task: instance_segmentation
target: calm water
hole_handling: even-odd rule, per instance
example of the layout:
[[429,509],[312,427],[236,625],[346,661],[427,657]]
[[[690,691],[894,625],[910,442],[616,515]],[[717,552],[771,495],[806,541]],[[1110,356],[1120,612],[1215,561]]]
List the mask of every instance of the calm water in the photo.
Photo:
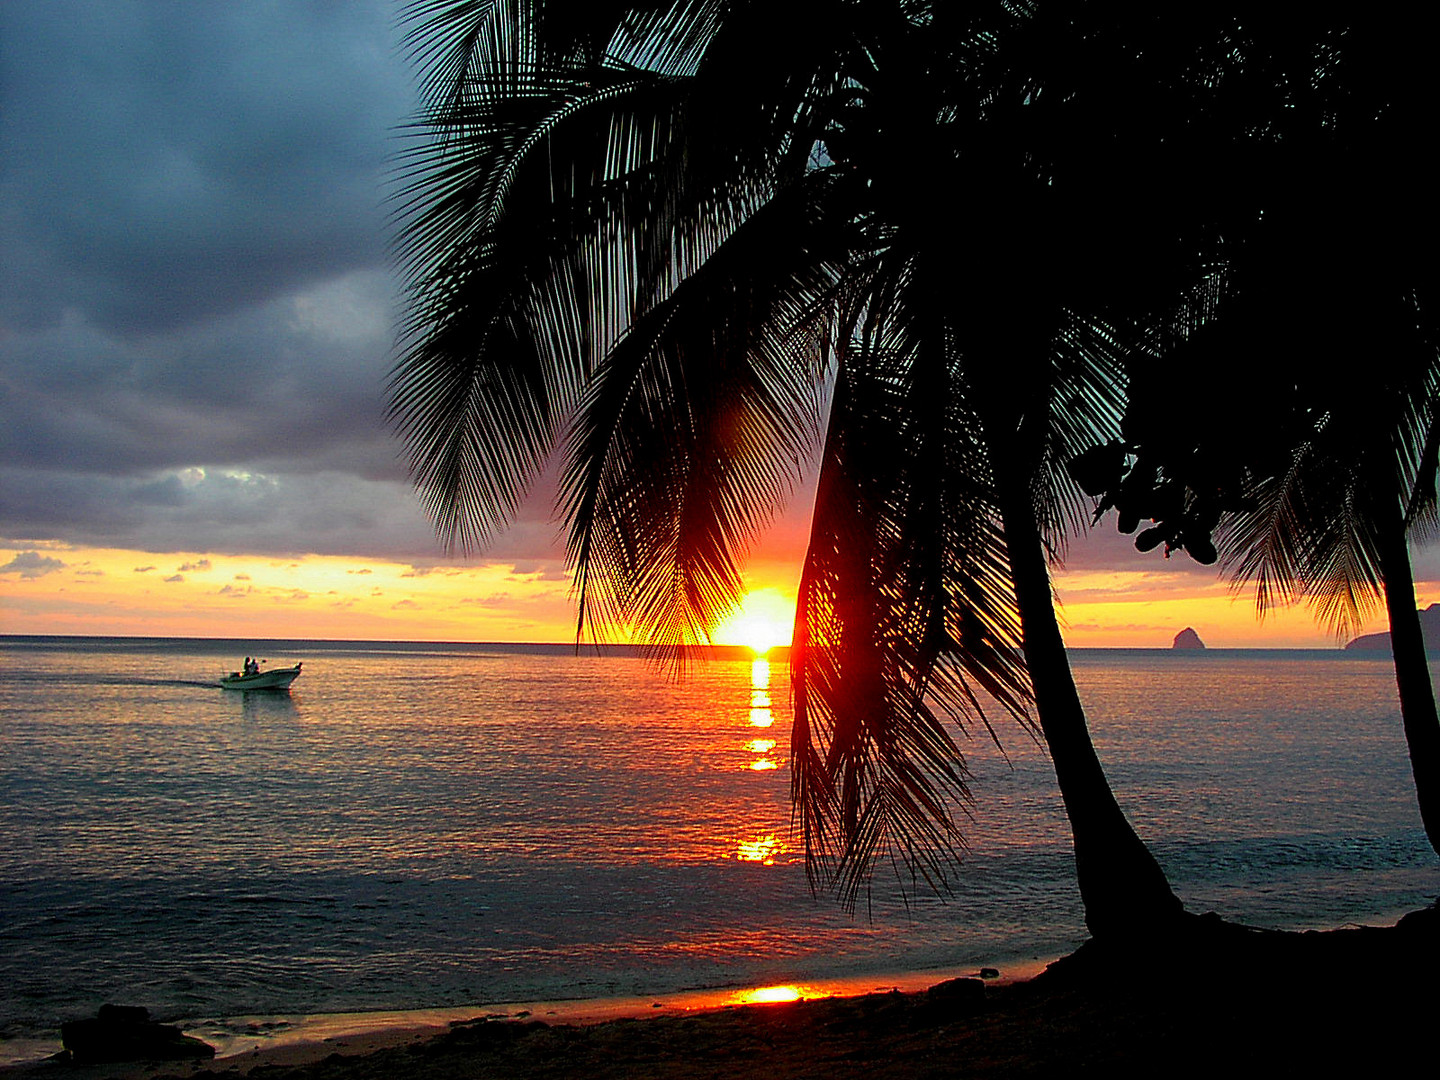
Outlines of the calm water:
[[[996,965],[1063,954],[1084,939],[1064,818],[1044,754],[1019,730],[1005,729],[1008,764],[981,736],[967,743],[975,779],[969,856],[950,899],[902,898],[889,880],[878,881],[871,908],[854,916],[807,891],[801,855],[788,832],[788,674],[783,663],[711,662],[678,686],[637,659],[502,647],[282,643],[261,652],[275,664],[306,661],[291,696],[235,695],[213,685],[255,644],[0,638],[0,1036],[36,1035],[110,1000],[144,1003],[167,1018],[405,1008],[535,999],[636,994],[933,968]],[[1299,928],[1385,920],[1434,900],[1440,875],[1418,824],[1389,663],[1339,652],[1079,651],[1075,670],[1113,786],[1189,906],[1255,924]]]

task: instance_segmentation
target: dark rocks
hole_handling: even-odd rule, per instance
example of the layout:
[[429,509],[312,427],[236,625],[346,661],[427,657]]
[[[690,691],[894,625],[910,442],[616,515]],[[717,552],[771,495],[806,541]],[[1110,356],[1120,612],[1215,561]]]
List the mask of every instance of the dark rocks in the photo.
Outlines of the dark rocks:
[[1206,646],[1193,628],[1187,627],[1174,637],[1172,649],[1183,650],[1204,650]]
[[529,1034],[547,1029],[548,1025],[544,1021],[476,1018],[478,1019],[451,1025],[450,1030],[438,1037],[452,1044],[477,1046],[510,1044]]
[[[1440,648],[1440,604],[1433,604],[1418,612],[1426,651],[1430,652]],[[1356,637],[1345,646],[1346,650],[1382,652],[1388,655],[1392,650],[1390,633],[1385,631]]]
[[120,1026],[125,1025],[146,1024],[151,1023],[148,1008],[140,1006],[129,1006],[110,1004],[102,1004],[98,1010],[97,1018],[101,1023]]
[[184,1035],[178,1027],[160,1024],[150,1020],[148,1010],[142,1006],[101,1005],[96,1018],[68,1022],[61,1025],[62,1043],[74,1062],[85,1064],[114,1062],[187,1060],[214,1057],[215,1048],[198,1039]]
[[928,1000],[962,1004],[977,1004],[983,1001],[985,996],[985,984],[979,978],[953,978],[930,987],[925,991]]

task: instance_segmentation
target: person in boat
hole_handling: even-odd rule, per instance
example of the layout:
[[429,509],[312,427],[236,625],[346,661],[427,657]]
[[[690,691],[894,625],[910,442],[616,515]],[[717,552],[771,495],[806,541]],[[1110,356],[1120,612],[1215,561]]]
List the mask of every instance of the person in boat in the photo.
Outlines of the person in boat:
[[248,656],[244,660],[243,671],[244,675],[248,676],[258,673],[258,662]]

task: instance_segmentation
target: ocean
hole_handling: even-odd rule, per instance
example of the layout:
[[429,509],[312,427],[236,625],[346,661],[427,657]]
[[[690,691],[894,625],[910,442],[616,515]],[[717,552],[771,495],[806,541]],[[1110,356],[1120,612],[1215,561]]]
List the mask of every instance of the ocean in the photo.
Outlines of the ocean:
[[[912,892],[885,869],[854,913],[809,890],[789,808],[787,664],[732,656],[696,664],[681,683],[634,655],[593,655],[558,646],[0,637],[0,1063],[108,1000],[147,1005],[156,1015],[193,1024],[225,1017],[475,1006],[529,1000],[643,995],[915,972],[1034,965],[1072,950],[1085,938],[1064,814],[1044,750],[1013,724],[999,723],[1003,754],[981,730],[962,742],[973,777],[966,858],[947,897]],[[1419,826],[1389,661],[1337,651],[1076,650],[1071,657],[1097,745],[1119,799],[1189,908],[1258,926],[1309,928],[1388,922],[1440,895],[1440,867]],[[248,653],[305,670],[289,695],[224,692],[215,683]]]

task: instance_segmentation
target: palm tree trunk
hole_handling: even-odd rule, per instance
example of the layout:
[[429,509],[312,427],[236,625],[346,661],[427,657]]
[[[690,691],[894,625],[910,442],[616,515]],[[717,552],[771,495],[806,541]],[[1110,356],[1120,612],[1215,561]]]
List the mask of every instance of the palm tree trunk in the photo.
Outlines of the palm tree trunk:
[[1440,725],[1414,590],[1413,577],[1403,521],[1397,520],[1382,525],[1379,546],[1394,665],[1403,723],[1422,822],[1432,847],[1440,855]]
[[1004,530],[1021,619],[1024,651],[1032,682],[1041,729],[1049,749],[1073,834],[1078,882],[1089,930],[1098,939],[1145,935],[1164,924],[1173,924],[1184,911],[1159,865],[1133,829],[1114,798],[1093,745],[1056,618],[1048,569],[1028,491],[1024,486],[1006,482],[1001,497]]

